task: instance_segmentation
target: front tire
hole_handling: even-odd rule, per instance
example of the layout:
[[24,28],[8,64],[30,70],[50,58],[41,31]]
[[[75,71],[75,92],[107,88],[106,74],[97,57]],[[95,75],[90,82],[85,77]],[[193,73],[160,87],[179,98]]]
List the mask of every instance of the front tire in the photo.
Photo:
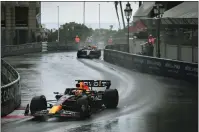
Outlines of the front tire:
[[84,96],[80,98],[77,100],[78,109],[80,110],[78,110],[80,113],[80,119],[83,120],[90,117],[91,115],[91,110],[88,100],[86,96]]
[[[47,108],[47,104],[46,97],[43,95],[39,96],[36,96],[32,98],[30,105],[30,109],[31,115],[34,115],[37,111],[46,110]],[[36,118],[40,119],[41,117],[42,116],[37,116],[34,118]]]

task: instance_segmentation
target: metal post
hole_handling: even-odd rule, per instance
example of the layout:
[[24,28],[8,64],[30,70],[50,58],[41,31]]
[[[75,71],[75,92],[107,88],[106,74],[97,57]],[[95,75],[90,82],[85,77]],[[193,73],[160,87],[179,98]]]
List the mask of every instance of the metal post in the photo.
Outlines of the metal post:
[[123,24],[123,28],[125,28],[125,24],[123,12],[122,5],[121,1],[118,3],[120,3],[120,7],[122,18]]
[[84,0],[83,7],[83,23],[85,26],[85,2]]
[[128,31],[127,42],[127,52],[129,52],[129,18],[127,18],[128,26],[127,25],[128,30],[127,28]]
[[158,41],[157,48],[157,56],[159,59],[161,55],[160,52],[160,21],[161,23],[160,18],[160,9],[158,4],[157,7],[158,12],[157,23],[158,21],[157,26],[158,26],[157,29],[157,43]]
[[100,28],[100,3],[99,5],[99,30]]
[[57,39],[59,43],[59,6],[57,6],[58,8],[58,38]]

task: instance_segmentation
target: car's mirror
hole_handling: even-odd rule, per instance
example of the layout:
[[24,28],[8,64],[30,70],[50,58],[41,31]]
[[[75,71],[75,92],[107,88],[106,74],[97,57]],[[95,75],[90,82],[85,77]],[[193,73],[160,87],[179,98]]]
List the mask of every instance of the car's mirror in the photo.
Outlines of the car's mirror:
[[55,94],[59,94],[59,92],[52,92]]

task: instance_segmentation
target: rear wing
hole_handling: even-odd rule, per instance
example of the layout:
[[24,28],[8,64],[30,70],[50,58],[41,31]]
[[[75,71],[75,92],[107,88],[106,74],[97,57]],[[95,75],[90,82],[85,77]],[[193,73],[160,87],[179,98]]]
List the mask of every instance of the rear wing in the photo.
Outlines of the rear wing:
[[109,80],[74,80],[78,82],[77,83],[83,82],[90,87],[110,87],[111,85],[111,81]]

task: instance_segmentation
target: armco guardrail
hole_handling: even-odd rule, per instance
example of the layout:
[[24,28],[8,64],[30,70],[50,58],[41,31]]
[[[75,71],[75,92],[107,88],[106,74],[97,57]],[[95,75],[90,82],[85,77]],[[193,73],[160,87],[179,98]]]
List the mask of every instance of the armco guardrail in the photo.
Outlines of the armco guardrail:
[[62,44],[55,42],[48,42],[47,45],[47,50],[50,51],[59,51],[57,50],[62,51],[67,51],[78,50],[78,44],[69,44],[71,45],[67,44]]
[[42,50],[42,44],[40,43],[30,43],[28,44],[14,45],[10,45],[2,46],[1,49],[1,53],[2,51],[1,55],[2,57],[9,56],[24,55],[22,54],[34,53],[41,52]]
[[1,77],[8,77],[5,79],[1,79],[4,80],[9,80],[10,83],[9,83],[5,85],[1,86],[1,116],[4,116],[10,113],[21,104],[21,99],[20,82],[20,76],[18,72],[16,71],[15,70],[12,66],[7,63],[2,59],[1,60],[1,75],[4,75]]
[[198,82],[198,64],[194,63],[190,63],[178,61],[167,59],[158,58],[145,56],[132,54],[114,50],[105,49],[104,52],[104,60],[110,63],[126,68],[132,70],[137,70],[141,72],[149,73],[167,77],[171,77],[177,79],[181,79],[196,83]]

